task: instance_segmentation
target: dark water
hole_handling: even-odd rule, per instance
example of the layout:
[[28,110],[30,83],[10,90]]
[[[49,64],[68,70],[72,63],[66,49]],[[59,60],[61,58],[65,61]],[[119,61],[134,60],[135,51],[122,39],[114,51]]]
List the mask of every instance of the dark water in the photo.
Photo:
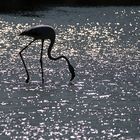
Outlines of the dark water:
[[[44,140],[48,139],[53,140],[67,140],[71,139],[82,140],[139,140],[140,138],[140,50],[140,7],[128,7],[84,8],[78,8],[60,7],[54,8],[44,11],[22,13],[14,15],[0,15],[0,103],[0,139],[5,140]],[[30,46],[24,53],[24,57],[30,73],[31,79],[29,84],[25,84],[26,74],[18,52],[33,39],[25,37],[19,37],[18,34],[30,27],[39,24],[48,24],[54,27],[57,35],[55,45],[51,55],[56,56],[63,54],[69,58],[76,70],[76,77],[71,85],[69,82],[70,76],[65,61],[61,60],[55,62],[48,59],[47,54],[47,49],[50,42],[46,41],[45,43],[43,59],[44,64],[45,80],[44,86],[42,85],[41,80],[40,64],[39,63],[41,42],[37,41]]]

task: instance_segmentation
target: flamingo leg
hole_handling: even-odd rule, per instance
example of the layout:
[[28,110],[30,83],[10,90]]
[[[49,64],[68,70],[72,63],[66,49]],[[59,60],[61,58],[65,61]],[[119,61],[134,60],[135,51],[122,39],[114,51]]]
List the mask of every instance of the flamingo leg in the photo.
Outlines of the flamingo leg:
[[28,83],[30,78],[29,75],[29,73],[26,66],[25,62],[23,58],[22,53],[30,44],[31,46],[31,42],[32,43],[36,40],[31,41],[26,47],[24,47],[19,53],[19,54],[23,63],[27,76],[26,83]]
[[42,40],[41,52],[40,57],[40,63],[41,67],[42,79],[42,83],[44,83],[44,79],[43,66],[42,55],[43,57],[43,50],[44,40]]

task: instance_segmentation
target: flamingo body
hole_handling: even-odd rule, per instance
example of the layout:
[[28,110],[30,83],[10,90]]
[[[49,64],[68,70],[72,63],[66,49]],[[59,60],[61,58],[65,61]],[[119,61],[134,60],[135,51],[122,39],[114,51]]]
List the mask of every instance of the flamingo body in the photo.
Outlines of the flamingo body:
[[55,33],[54,29],[50,26],[46,25],[38,25],[36,26],[35,26],[22,32],[20,35],[23,35],[32,37],[37,40],[38,39],[45,39],[43,40],[47,39],[51,39],[55,37]]

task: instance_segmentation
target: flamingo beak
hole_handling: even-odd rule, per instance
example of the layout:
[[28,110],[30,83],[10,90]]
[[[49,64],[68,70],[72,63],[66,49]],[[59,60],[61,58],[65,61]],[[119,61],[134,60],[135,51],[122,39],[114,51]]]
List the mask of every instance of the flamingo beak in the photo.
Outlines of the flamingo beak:
[[72,65],[69,64],[69,70],[71,74],[71,78],[70,80],[71,82],[74,78],[75,76],[75,71]]

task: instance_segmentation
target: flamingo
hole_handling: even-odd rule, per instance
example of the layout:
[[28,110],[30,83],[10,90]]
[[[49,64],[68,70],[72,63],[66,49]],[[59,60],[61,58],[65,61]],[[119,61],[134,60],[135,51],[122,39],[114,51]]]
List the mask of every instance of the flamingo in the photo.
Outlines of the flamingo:
[[73,67],[70,63],[70,62],[66,56],[62,55],[58,57],[54,58],[56,57],[51,56],[51,51],[55,41],[55,31],[52,26],[46,25],[36,25],[38,26],[30,27],[32,28],[26,30],[21,33],[20,32],[20,36],[24,36],[24,35],[26,36],[33,37],[33,40],[19,52],[19,54],[23,63],[27,76],[26,83],[28,83],[30,78],[29,73],[26,66],[23,58],[22,53],[25,49],[35,41],[37,40],[41,40],[42,45],[41,48],[40,61],[42,77],[42,83],[44,83],[44,79],[43,66],[42,57],[43,53],[43,49],[44,41],[45,39],[49,39],[51,41],[47,52],[48,56],[48,58],[55,61],[61,59],[61,58],[65,59],[68,65],[68,68],[71,74],[71,78],[70,81],[72,81],[74,79],[75,75],[75,71]]

